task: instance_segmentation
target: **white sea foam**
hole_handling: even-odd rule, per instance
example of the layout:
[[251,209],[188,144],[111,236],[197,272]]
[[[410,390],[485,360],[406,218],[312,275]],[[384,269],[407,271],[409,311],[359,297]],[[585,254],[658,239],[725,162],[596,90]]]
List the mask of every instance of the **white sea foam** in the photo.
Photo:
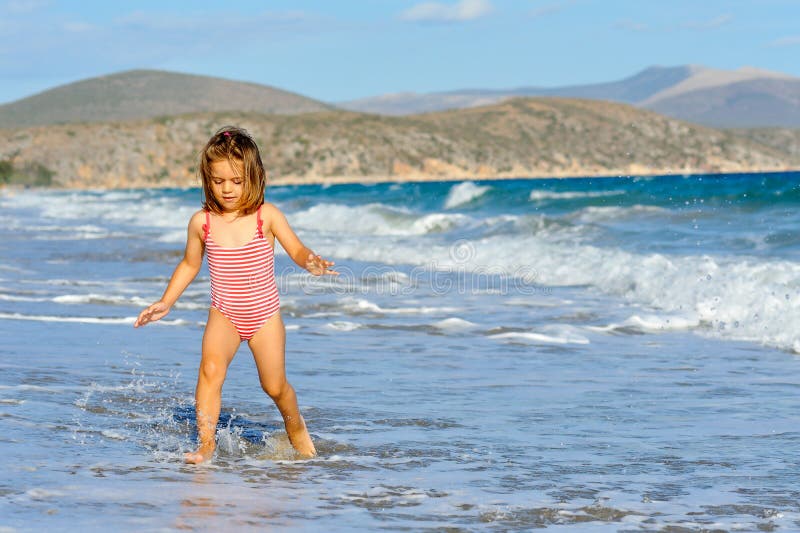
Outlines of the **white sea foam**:
[[[36,209],[44,219],[61,220],[114,221],[140,227],[185,228],[191,215],[197,211],[197,207],[189,206],[179,197],[143,191],[100,192],[93,194],[78,191],[69,193],[55,192],[38,192],[34,193],[22,192],[13,198],[13,207],[31,208]],[[83,232],[89,238],[95,238],[107,230],[90,223]],[[64,232],[63,226],[53,227],[53,231]]]
[[44,500],[58,498],[64,496],[64,492],[57,490],[36,487],[28,490],[25,493],[30,499],[35,500]]
[[[503,272],[511,276],[521,276],[539,286],[587,286],[652,310],[658,315],[696,316],[697,326],[685,326],[724,338],[755,341],[800,352],[800,263],[749,257],[677,256],[632,253],[618,248],[609,248],[543,239],[536,235],[520,236],[514,239],[499,235],[470,242],[470,253],[464,257],[453,257],[451,246],[436,244],[419,246],[393,241],[378,250],[365,248],[352,240],[342,241],[337,248],[337,257],[369,261],[377,259],[386,264],[415,264],[421,266],[434,264],[437,268],[475,273],[488,272]],[[536,299],[536,286],[527,286],[525,297]],[[521,294],[511,293],[512,298],[521,298]],[[645,327],[642,313],[640,328]]]
[[358,234],[363,235],[422,235],[447,231],[457,226],[469,223],[473,220],[464,215],[453,213],[434,213],[423,215],[416,214],[409,211],[377,203],[355,206],[322,203],[290,215],[291,223],[301,229],[326,232],[340,232],[346,235]]
[[166,231],[160,235],[157,239],[159,242],[168,243],[179,243],[184,242],[187,238],[187,234],[186,230],[175,230],[173,231]]
[[467,204],[480,197],[492,188],[488,186],[479,186],[472,182],[466,181],[452,186],[445,200],[444,205],[444,209],[450,209]]
[[354,322],[346,321],[337,321],[326,324],[325,326],[327,329],[331,329],[337,331],[341,331],[346,332],[355,330],[361,328],[362,324]]
[[585,224],[617,220],[644,215],[669,215],[670,211],[664,208],[657,206],[636,204],[636,205],[622,207],[618,206],[592,206],[581,209],[570,215],[569,219]]
[[502,341],[530,344],[536,344],[540,343],[551,344],[590,344],[589,339],[578,333],[576,328],[566,325],[553,325],[551,326],[546,326],[537,331],[508,332],[497,334],[489,335],[489,338]]
[[64,304],[105,304],[145,306],[150,305],[150,301],[138,297],[128,298],[115,295],[108,295],[96,293],[90,293],[88,294],[73,294],[63,295],[52,298],[52,302]]
[[462,332],[472,330],[478,327],[478,324],[456,317],[450,317],[433,323],[432,326],[443,331],[450,332]]
[[16,272],[20,273],[25,272],[25,270],[21,268],[10,265],[0,263],[0,270],[11,272]]
[[[65,305],[84,305],[88,304],[97,305],[112,305],[125,306],[144,307],[149,306],[153,300],[136,296],[127,297],[114,294],[87,293],[89,294],[70,294],[57,296],[52,298],[32,299],[28,299],[24,301],[51,301]],[[177,302],[174,306],[177,309],[198,310],[205,309],[209,306],[205,303],[199,303],[186,300]],[[185,293],[185,296],[190,297],[191,293]],[[0,295],[0,299],[3,299],[3,295]]]
[[27,302],[38,302],[49,301],[49,298],[40,297],[24,296],[20,296],[5,294],[0,294],[0,301]]
[[6,398],[4,399],[0,399],[0,405],[23,405],[26,401],[27,400],[10,398]]
[[[32,315],[17,313],[10,313],[0,312],[0,319],[29,321],[48,322],[82,323],[93,324],[121,324],[130,325],[135,322],[136,317],[120,317],[116,318],[106,317],[89,317],[67,316],[39,315]],[[154,323],[169,326],[177,326],[189,324],[190,323],[182,319],[174,320],[160,320]]]
[[382,307],[375,303],[365,299],[348,297],[341,300],[338,305],[349,312],[362,313],[391,314],[430,314],[454,312],[458,310],[457,308],[449,307],[421,306],[399,307]]
[[688,315],[668,314],[659,315],[655,314],[648,314],[644,315],[634,315],[621,323],[614,323],[604,326],[588,326],[587,329],[606,332],[618,330],[624,328],[647,332],[659,332],[677,330],[686,330],[699,327],[701,323],[699,316],[695,314]]
[[50,285],[61,286],[105,286],[109,283],[101,281],[86,280],[70,279],[52,278],[54,279],[32,280],[30,281],[22,280],[23,283],[30,283]]
[[410,228],[407,230],[408,234],[419,235],[447,231],[457,226],[464,224],[470,220],[467,216],[441,213],[434,213],[419,217],[412,223]]
[[530,192],[529,197],[530,201],[537,201],[553,199],[565,199],[590,198],[616,196],[623,194],[626,192],[621,190],[601,191],[564,191],[560,192],[547,190],[539,190],[535,189]]

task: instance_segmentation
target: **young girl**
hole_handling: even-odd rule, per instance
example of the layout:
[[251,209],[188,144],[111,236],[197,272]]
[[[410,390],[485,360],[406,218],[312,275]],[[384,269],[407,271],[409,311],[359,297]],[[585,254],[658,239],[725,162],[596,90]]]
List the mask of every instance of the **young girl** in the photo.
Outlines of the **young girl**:
[[201,269],[203,253],[207,253],[211,284],[211,304],[202,342],[202,355],[196,389],[196,413],[199,442],[198,450],[185,455],[186,462],[199,463],[210,459],[215,449],[215,433],[221,405],[221,391],[228,367],[242,341],[247,341],[255,360],[262,389],[273,399],[282,415],[290,442],[302,457],[314,457],[316,451],[299,410],[295,392],[285,376],[285,330],[279,308],[279,299],[274,273],[273,252],[275,238],[294,261],[314,275],[338,274],[329,268],[335,264],[315,254],[301,242],[278,207],[264,202],[266,175],[258,148],[252,138],[243,129],[228,127],[217,132],[202,150],[199,171],[203,186],[204,198],[203,209],[194,214],[190,220],[184,257],[175,270],[161,299],[141,312],[134,324],[136,328],[163,318]]

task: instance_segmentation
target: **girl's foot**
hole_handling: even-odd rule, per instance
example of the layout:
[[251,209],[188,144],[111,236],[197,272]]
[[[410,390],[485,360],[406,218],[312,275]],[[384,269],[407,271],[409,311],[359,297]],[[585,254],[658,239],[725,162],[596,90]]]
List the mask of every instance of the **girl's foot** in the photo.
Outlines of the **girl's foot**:
[[202,463],[211,459],[213,455],[215,447],[213,446],[203,446],[199,447],[196,451],[192,452],[185,453],[184,458],[186,463],[193,464],[198,464]]
[[288,427],[287,430],[287,434],[290,442],[300,455],[303,458],[310,458],[315,457],[317,453],[311,438],[307,430],[304,420],[301,415],[300,420],[300,428],[290,432]]

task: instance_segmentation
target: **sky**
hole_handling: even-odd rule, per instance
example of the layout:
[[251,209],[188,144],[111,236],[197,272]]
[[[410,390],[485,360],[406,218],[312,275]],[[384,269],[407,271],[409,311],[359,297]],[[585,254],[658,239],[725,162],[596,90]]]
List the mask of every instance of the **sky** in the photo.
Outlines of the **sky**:
[[726,70],[749,66],[800,76],[800,0],[360,0],[184,1],[0,0],[0,103],[6,103],[66,83],[136,68],[158,69],[257,82],[332,103],[387,93],[443,91],[470,88],[548,87],[603,82],[625,78],[647,67],[694,64]]

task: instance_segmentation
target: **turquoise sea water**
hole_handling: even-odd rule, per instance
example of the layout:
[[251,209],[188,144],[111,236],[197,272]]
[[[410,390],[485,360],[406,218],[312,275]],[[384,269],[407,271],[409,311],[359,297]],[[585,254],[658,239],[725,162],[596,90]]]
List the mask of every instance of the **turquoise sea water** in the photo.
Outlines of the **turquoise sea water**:
[[320,456],[307,462],[294,458],[272,402],[262,393],[246,345],[234,361],[224,389],[218,453],[210,466],[182,465],[182,452],[194,446],[193,390],[208,302],[208,277],[205,269],[166,320],[138,331],[130,327],[139,310],[159,296],[181,254],[188,218],[200,206],[199,190],[0,191],[0,530],[171,529],[442,530],[688,531],[800,529],[798,355],[800,343],[800,173],[785,174],[268,187],[267,197],[281,208],[306,244],[337,262],[340,278],[319,280],[299,272],[280,251],[275,263],[288,337],[287,368]]

